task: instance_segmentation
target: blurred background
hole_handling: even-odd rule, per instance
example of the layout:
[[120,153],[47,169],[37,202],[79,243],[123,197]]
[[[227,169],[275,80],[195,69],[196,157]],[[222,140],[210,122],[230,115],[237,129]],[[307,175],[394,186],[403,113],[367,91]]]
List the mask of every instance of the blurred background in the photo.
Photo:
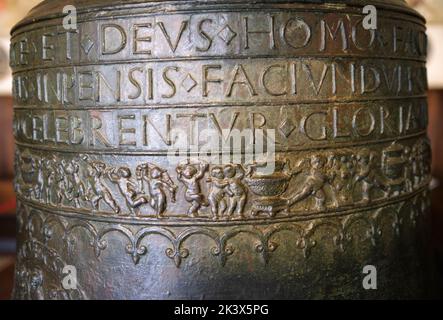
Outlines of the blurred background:
[[[13,163],[14,145],[12,132],[13,108],[11,94],[11,77],[8,58],[9,52],[9,32],[13,25],[23,17],[31,8],[41,1],[39,0],[0,0],[0,299],[9,299],[12,288],[14,265],[15,241],[15,201],[12,183],[13,175]],[[429,116],[430,120],[429,133],[432,142],[433,152],[433,174],[435,178],[432,193],[433,201],[432,208],[433,230],[433,247],[435,259],[441,270],[443,269],[443,134],[443,0],[408,0],[408,2],[426,17],[428,21],[429,51],[429,63],[428,67],[429,83]]]
[[13,116],[11,92],[11,87],[12,81],[8,58],[9,52],[9,32],[13,25],[23,17],[34,6],[41,1],[35,0],[0,0],[0,299],[8,299],[11,293],[13,277],[15,245],[15,201],[12,183],[13,173],[13,164],[14,144],[12,134],[12,124]]

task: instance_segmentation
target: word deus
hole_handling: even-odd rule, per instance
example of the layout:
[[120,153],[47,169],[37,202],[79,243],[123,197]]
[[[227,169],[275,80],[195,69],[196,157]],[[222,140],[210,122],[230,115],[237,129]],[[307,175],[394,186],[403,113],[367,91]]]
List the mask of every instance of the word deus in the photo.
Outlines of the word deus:
[[372,60],[350,61],[343,59],[335,61],[307,59],[292,60],[285,62],[268,60],[247,60],[235,63],[231,61],[206,63],[201,61],[169,63],[165,62],[127,65],[103,65],[99,67],[81,67],[17,73],[14,77],[13,93],[18,104],[52,105],[88,107],[92,106],[125,105],[204,103],[204,102],[221,103],[246,103],[268,101],[283,101],[296,102],[338,99],[345,101],[354,98],[424,95],[427,87],[425,64],[415,62],[399,63]]
[[348,143],[350,139],[356,142],[389,139],[423,133],[427,124],[426,101],[421,98],[378,103],[358,103],[327,105],[299,105],[280,107],[272,106],[274,111],[270,114],[268,106],[212,108],[206,110],[190,108],[158,109],[153,110],[139,109],[100,111],[62,111],[17,109],[15,115],[15,136],[19,142],[24,143],[54,146],[61,148],[69,147],[78,150],[150,150],[164,151],[181,150],[196,146],[208,145],[208,139],[217,146],[219,140],[228,141],[230,137],[246,132],[251,132],[251,143],[256,145],[259,131],[274,131],[274,141],[277,150],[287,150],[288,148],[312,145],[324,145],[330,143]]

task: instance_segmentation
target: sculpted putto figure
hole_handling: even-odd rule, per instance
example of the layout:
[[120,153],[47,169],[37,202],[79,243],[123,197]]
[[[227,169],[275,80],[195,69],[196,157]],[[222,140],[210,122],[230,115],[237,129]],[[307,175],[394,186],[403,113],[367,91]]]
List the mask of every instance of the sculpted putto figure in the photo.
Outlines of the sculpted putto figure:
[[240,165],[235,166],[233,165],[226,165],[224,169],[224,174],[228,184],[226,190],[229,196],[229,201],[228,212],[229,216],[233,216],[234,212],[237,218],[242,218],[245,205],[247,198],[247,194],[246,189],[242,181],[245,175],[245,171],[243,169]]
[[229,184],[225,179],[222,167],[217,166],[211,169],[210,178],[206,181],[210,183],[210,189],[208,199],[210,206],[213,220],[217,220],[221,214],[222,216],[227,209],[227,205],[225,197],[225,187]]
[[120,213],[120,208],[113,197],[110,191],[103,181],[104,175],[106,172],[106,165],[99,161],[92,161],[88,163],[88,190],[89,198],[91,202],[94,209],[99,211],[100,202],[103,201],[116,213]]
[[336,208],[341,204],[347,205],[351,203],[352,197],[353,177],[355,173],[354,165],[352,155],[346,153],[344,154],[334,154],[330,157],[331,167],[330,183],[332,187],[335,194],[334,198],[335,198],[334,204]]
[[59,158],[54,158],[54,163],[55,171],[54,175],[55,179],[56,193],[56,205],[63,204],[63,200],[68,198],[68,196],[66,195],[68,187],[67,185],[66,178],[64,172],[63,164],[60,160]]
[[43,163],[44,169],[44,178],[46,187],[45,202],[45,203],[50,204],[56,204],[56,195],[57,191],[56,180],[56,166],[55,159],[45,159]]
[[200,208],[203,206],[208,206],[208,204],[201,192],[200,180],[204,177],[204,175],[208,168],[208,164],[204,163],[200,163],[199,165],[193,164],[187,164],[179,165],[176,170],[178,180],[184,184],[186,189],[185,193],[185,197],[186,201],[192,205],[188,210],[188,215],[192,217],[196,217]]
[[85,200],[85,188],[83,183],[80,177],[80,168],[78,164],[75,160],[68,161],[62,160],[62,167],[64,172],[65,178],[66,191],[65,193],[66,197],[69,202],[73,202],[76,208],[80,207],[80,200]]
[[326,161],[323,156],[319,155],[312,155],[310,161],[310,168],[306,178],[302,185],[302,189],[293,196],[289,201],[289,206],[293,205],[312,196],[315,200],[315,210],[324,210],[325,208],[326,197],[325,186],[328,181],[328,175],[324,172]]
[[357,183],[361,183],[361,193],[362,197],[361,202],[365,204],[371,202],[372,198],[371,192],[375,188],[384,191],[386,195],[388,193],[388,189],[382,179],[377,173],[376,154],[370,150],[364,149],[358,153],[356,160],[358,165],[357,171],[354,178],[354,187]]
[[121,193],[125,198],[128,207],[133,215],[136,214],[135,210],[144,204],[148,203],[149,200],[147,196],[139,195],[137,188],[137,184],[132,179],[132,175],[130,169],[126,167],[120,167],[119,169],[111,168],[108,172],[108,177],[113,183],[117,184]]
[[43,166],[44,160],[45,159],[37,157],[34,160],[36,164],[37,170],[36,180],[36,185],[34,195],[35,193],[35,199],[42,202],[45,191],[44,191],[47,186],[46,187],[45,183]]
[[154,165],[146,163],[138,166],[136,170],[138,179],[141,184],[141,189],[144,190],[144,183],[147,183],[149,192],[149,202],[150,206],[154,209],[156,213],[158,218],[161,218],[166,210],[167,205],[167,201],[166,190],[171,194],[171,200],[174,204],[176,201],[176,196],[177,186],[173,182],[166,170],[164,170]]

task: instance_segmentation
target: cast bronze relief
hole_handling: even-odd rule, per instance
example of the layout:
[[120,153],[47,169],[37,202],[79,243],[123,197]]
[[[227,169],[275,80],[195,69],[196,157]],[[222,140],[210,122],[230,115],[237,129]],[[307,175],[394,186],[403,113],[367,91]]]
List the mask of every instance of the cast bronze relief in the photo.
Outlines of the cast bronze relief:
[[[257,299],[380,298],[423,297],[426,293],[424,248],[428,220],[431,147],[426,135],[427,119],[426,40],[424,20],[402,1],[234,1],[200,0],[192,1],[57,1],[43,1],[12,31],[11,58],[15,104],[14,132],[16,139],[16,189],[18,200],[18,259],[14,297],[24,299]],[[364,265],[376,265],[385,275],[376,293],[365,290],[360,283]],[[264,172],[267,162],[259,157],[246,161],[264,138],[275,150],[272,172]],[[224,148],[208,156],[208,141],[224,142],[241,133],[243,142],[230,148],[231,157],[224,157]],[[378,28],[364,29],[362,9],[368,3],[378,8]],[[77,269],[78,287],[74,290],[62,287],[63,269],[67,264]],[[69,4],[77,7],[77,27],[69,30],[63,25],[63,7]]]

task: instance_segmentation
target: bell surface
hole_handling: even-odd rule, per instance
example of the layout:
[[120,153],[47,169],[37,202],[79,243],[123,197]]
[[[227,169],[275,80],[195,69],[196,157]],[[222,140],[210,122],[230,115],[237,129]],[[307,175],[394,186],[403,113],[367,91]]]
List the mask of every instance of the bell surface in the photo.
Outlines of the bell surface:
[[[428,218],[431,149],[426,135],[427,119],[426,39],[424,19],[400,0],[295,1],[201,0],[184,1],[46,0],[36,7],[12,30],[11,59],[15,105],[14,132],[16,140],[16,189],[18,200],[18,244],[14,299],[324,299],[421,298],[429,294],[426,250]],[[377,290],[365,277],[377,270]]]

